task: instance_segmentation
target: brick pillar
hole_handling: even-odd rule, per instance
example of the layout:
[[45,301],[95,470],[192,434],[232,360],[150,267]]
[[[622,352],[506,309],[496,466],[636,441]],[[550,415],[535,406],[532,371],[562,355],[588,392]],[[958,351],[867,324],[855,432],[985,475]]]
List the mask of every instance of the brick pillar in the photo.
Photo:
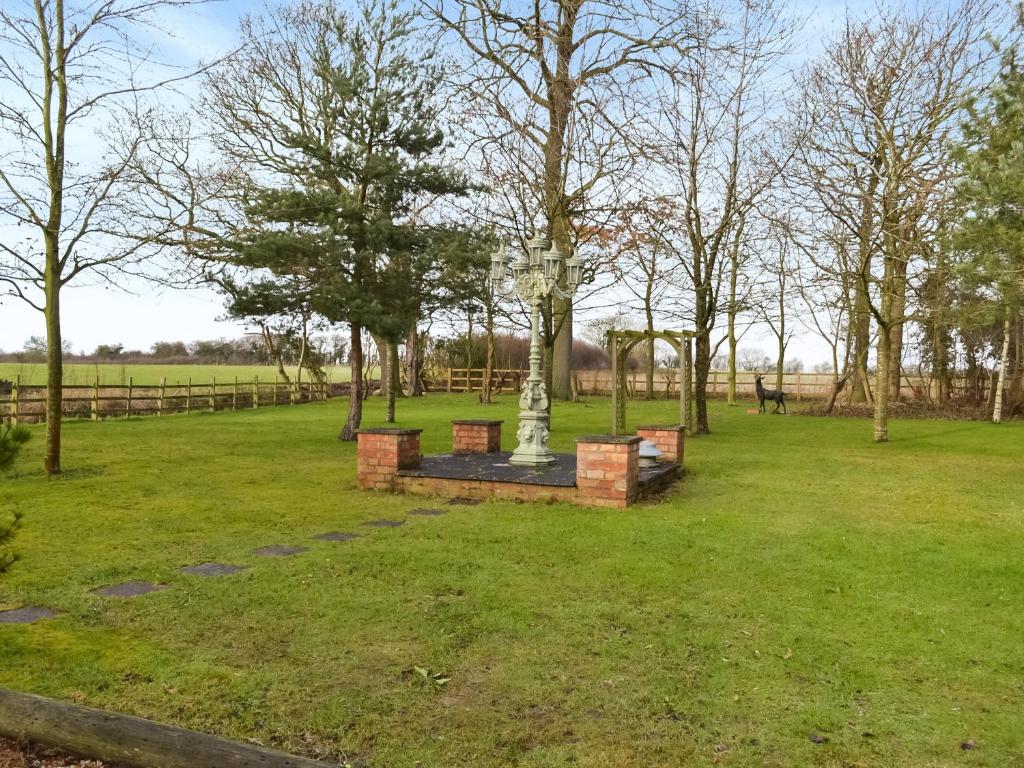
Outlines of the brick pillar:
[[638,427],[636,431],[637,436],[654,443],[663,454],[658,461],[673,462],[682,465],[684,456],[684,447],[685,427],[674,425],[664,425],[660,426],[646,426]]
[[357,481],[360,488],[367,489],[394,490],[394,479],[399,469],[407,469],[419,466],[420,460],[420,429],[401,429],[378,428],[357,430]]
[[452,420],[453,438],[453,453],[459,454],[472,453],[492,453],[500,451],[502,420]]
[[641,438],[637,436],[600,436],[577,437],[577,463],[576,482],[579,502],[598,506],[625,507],[637,500],[638,494],[639,466],[639,445]]

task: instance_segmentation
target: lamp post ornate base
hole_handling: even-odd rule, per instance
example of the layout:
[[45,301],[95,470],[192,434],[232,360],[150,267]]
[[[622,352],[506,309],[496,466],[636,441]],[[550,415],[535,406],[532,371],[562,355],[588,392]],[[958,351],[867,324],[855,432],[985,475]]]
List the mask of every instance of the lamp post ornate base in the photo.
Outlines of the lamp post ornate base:
[[547,443],[549,432],[548,398],[545,385],[535,367],[524,385],[520,399],[519,427],[517,433],[518,444],[509,460],[511,464],[522,466],[545,466],[555,461],[555,457],[548,447]]
[[[510,265],[503,246],[492,257],[492,285],[499,294],[509,273],[514,278],[514,293],[531,305],[530,373],[521,392],[518,436],[518,445],[509,460],[512,465],[541,467],[556,461],[547,444],[549,432],[549,401],[541,369],[542,356],[540,330],[541,305],[545,298],[555,295],[568,299],[573,295],[580,280],[580,262],[575,256],[565,259],[555,246],[545,251],[551,244],[543,238],[533,237],[527,244],[527,253]],[[564,274],[567,288],[564,292],[559,286],[559,280]]]
[[547,444],[547,440],[549,432],[549,418],[547,413],[540,413],[533,411],[521,411],[519,417],[518,444],[508,462],[520,466],[545,466],[554,462],[555,458]]

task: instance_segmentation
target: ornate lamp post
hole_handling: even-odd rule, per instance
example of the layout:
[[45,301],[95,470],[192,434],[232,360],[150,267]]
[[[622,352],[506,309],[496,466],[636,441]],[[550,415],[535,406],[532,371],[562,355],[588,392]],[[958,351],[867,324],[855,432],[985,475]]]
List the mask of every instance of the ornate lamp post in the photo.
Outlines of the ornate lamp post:
[[[540,331],[541,302],[553,295],[562,298],[571,298],[580,284],[582,263],[575,255],[565,258],[556,245],[552,247],[550,241],[538,235],[527,242],[527,251],[513,261],[503,245],[491,256],[491,282],[495,293],[511,297],[516,296],[530,305],[531,319],[530,372],[521,392],[518,437],[519,444],[510,459],[510,463],[523,466],[543,466],[556,460],[547,445],[549,432],[548,397],[541,370],[542,357]],[[566,289],[562,289],[559,284],[564,270]]]

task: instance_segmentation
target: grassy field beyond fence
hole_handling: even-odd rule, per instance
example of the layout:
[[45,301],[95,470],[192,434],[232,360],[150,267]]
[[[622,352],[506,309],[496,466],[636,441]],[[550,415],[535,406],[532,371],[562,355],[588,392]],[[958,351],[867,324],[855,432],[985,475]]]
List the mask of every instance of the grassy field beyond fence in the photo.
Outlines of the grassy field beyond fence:
[[[1024,473],[1021,468],[1024,423],[892,420],[890,445],[872,445],[869,420],[751,415],[717,402],[711,408],[712,435],[686,441],[686,479],[665,499],[622,511],[504,502],[449,507],[446,500],[361,492],[355,487],[355,445],[337,441],[346,403],[335,400],[306,406],[151,419],[69,422],[65,428],[65,477],[50,481],[41,474],[42,428],[0,486],[0,508],[25,514],[15,545],[22,558],[0,581],[0,609],[39,604],[59,614],[31,625],[0,625],[0,685],[142,716],[355,766],[583,768],[926,766],[1016,767],[1024,754]],[[507,394],[488,408],[473,393],[399,401],[397,426],[423,428],[424,453],[450,450],[451,418],[504,419],[503,448],[513,448],[518,398]],[[608,399],[553,405],[553,448],[572,452],[577,435],[608,432]],[[629,403],[629,425],[671,422],[676,405],[663,401]],[[165,584],[167,589],[131,599],[101,597],[93,589],[131,579]],[[210,560],[246,568],[218,579],[187,576],[177,569]],[[252,550],[272,544],[307,548],[293,557],[261,558]],[[366,426],[382,426],[383,402],[375,397],[366,404]],[[361,534],[345,543],[311,538],[331,530]],[[423,506],[446,513],[433,518],[408,514]],[[365,525],[379,518],[405,523],[392,529]]]
[[[156,385],[164,378],[167,384],[184,384],[191,378],[196,383],[209,383],[211,379],[226,382],[236,378],[250,381],[257,377],[263,381],[272,383],[279,374],[275,366],[194,364],[180,365],[97,363],[67,363],[64,367],[64,384],[81,385],[93,384],[98,377],[100,384],[127,384],[130,378],[140,385]],[[14,380],[19,377],[23,385],[44,385],[46,381],[46,365],[39,363],[0,363],[0,379]],[[349,366],[334,366],[327,369],[328,380],[332,382],[343,382],[351,380]],[[293,379],[296,374],[296,369],[290,366],[286,370]]]

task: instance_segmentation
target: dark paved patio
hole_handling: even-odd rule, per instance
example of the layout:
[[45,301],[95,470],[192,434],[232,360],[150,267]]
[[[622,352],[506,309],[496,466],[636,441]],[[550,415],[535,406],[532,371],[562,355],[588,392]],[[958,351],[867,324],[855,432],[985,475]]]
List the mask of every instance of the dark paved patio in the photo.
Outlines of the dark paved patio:
[[[510,452],[483,454],[435,454],[422,457],[419,468],[398,470],[399,476],[488,481],[571,488],[576,485],[577,458],[575,454],[555,454],[556,461],[549,466],[539,469],[509,464]],[[642,494],[645,486],[656,484],[679,471],[678,464],[661,463],[650,467],[639,467],[639,482]]]

